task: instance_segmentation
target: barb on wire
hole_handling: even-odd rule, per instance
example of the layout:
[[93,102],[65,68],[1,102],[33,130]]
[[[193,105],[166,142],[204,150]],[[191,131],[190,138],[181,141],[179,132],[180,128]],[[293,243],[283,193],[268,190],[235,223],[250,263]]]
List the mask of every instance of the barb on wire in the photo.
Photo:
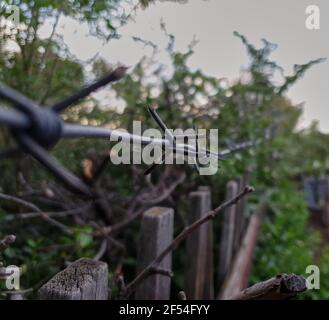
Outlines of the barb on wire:
[[83,88],[71,96],[56,104],[52,106],[53,110],[58,113],[64,110],[68,107],[76,103],[82,99],[86,97],[91,93],[94,92],[100,88],[103,87],[112,82],[114,82],[122,78],[125,74],[128,68],[129,67],[121,66],[116,69],[108,75],[97,81],[89,86]]
[[[176,147],[176,139],[175,137],[168,128],[163,121],[156,111],[153,107],[148,107],[148,110],[154,120],[162,130],[172,143],[174,148]],[[148,168],[144,171],[144,175],[147,175],[151,173],[160,165],[164,163],[166,158],[166,154],[164,146],[162,146],[162,151],[163,153],[161,157],[160,161],[153,164]]]
[[[210,157],[214,157],[219,160],[223,160],[222,156],[218,152],[217,154],[207,149],[199,148],[198,139],[203,135],[200,135],[194,125],[194,130],[196,134],[189,135],[185,134],[181,135],[175,135],[169,130],[167,126],[156,111],[154,107],[148,107],[149,112],[154,120],[162,130],[172,145],[171,151],[175,154],[180,150],[181,145],[177,145],[177,138],[184,138],[184,143],[182,146],[185,151],[184,154],[186,156],[193,157],[193,165],[197,172],[200,172],[200,166],[199,168],[198,158]],[[159,162],[155,163],[145,170],[144,174],[147,175],[151,173],[157,166],[164,163],[166,158],[166,153],[163,145],[162,148],[163,154]],[[185,138],[195,138],[195,146],[189,145],[185,143]]]

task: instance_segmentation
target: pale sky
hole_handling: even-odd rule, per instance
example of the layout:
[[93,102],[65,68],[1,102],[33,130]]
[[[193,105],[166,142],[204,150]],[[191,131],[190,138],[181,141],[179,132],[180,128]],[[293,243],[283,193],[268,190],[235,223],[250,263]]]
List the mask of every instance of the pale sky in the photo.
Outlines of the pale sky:
[[[86,25],[80,25],[74,21],[66,19],[61,19],[59,32],[63,33],[64,39],[72,52],[80,59],[85,60],[89,59],[98,53],[110,63],[122,63],[133,67],[144,54],[150,54],[150,48],[145,48],[139,43],[133,42],[132,37],[137,36],[153,42],[159,46],[160,51],[157,58],[163,64],[169,63],[165,50],[167,40],[160,28],[160,22],[163,20],[169,33],[173,34],[176,39],[176,48],[186,51],[188,45],[195,36],[199,42],[189,64],[192,69],[200,68],[207,74],[220,78],[225,77],[232,81],[239,76],[241,67],[249,61],[245,50],[239,39],[233,36],[233,31],[238,31],[243,34],[254,44],[260,45],[260,39],[265,38],[279,46],[271,58],[284,67],[286,73],[290,74],[295,63],[300,64],[321,57],[329,57],[329,0],[207,0],[191,0],[186,4],[178,4],[174,1],[168,2],[159,1],[145,10],[138,10],[133,20],[118,30],[122,37],[118,40],[113,40],[106,44],[91,37],[85,37],[88,32]],[[287,93],[295,104],[304,102],[304,112],[301,127],[308,125],[313,120],[318,120],[320,129],[329,133],[329,111],[328,107],[329,95],[329,60],[324,63],[314,67]],[[305,26],[306,15],[305,10],[308,5],[318,5],[320,9],[320,30],[308,30]],[[43,32],[46,36],[49,31],[46,25]]]

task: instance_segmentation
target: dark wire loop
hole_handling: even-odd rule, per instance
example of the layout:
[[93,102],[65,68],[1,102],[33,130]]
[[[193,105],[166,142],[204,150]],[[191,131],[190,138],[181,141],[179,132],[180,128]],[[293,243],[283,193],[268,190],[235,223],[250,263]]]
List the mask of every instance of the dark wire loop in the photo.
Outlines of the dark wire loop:
[[[38,106],[32,101],[15,90],[5,85],[0,85],[0,97],[12,104],[21,111],[21,114],[12,112],[5,110],[8,112],[2,112],[2,115],[6,116],[5,120],[12,123],[13,127],[12,130],[15,137],[17,132],[24,132],[40,145],[48,149],[54,146],[60,139],[62,135],[62,121],[56,113],[44,107]],[[20,122],[24,125],[24,129],[19,127]]]
[[59,141],[62,137],[63,127],[62,121],[58,115],[58,114],[51,110],[46,108],[38,108],[31,120],[31,125],[29,129],[25,131],[28,136],[32,137],[34,141],[36,141],[39,145],[45,147],[43,148],[49,149],[53,148]]
[[[29,99],[15,90],[3,84],[0,84],[0,97],[14,106],[18,111],[7,109],[0,109],[0,124],[6,124],[10,129],[14,137],[23,151],[31,155],[50,171],[73,191],[84,196],[92,197],[93,193],[90,187],[85,184],[82,180],[69,171],[50,155],[46,149],[50,149],[56,145],[63,136],[63,122],[58,113],[74,103],[89,95],[92,92],[109,83],[120,79],[126,72],[127,67],[119,67],[107,76],[87,87],[83,88],[75,94],[60,102],[50,109],[39,106]],[[4,156],[14,154],[19,150],[15,149],[11,150],[9,149],[0,154]]]

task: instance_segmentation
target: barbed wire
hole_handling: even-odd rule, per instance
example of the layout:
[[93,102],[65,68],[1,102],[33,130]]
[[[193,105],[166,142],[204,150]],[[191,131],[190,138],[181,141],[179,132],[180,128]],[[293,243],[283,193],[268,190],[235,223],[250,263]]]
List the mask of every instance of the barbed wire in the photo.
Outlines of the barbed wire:
[[[88,86],[84,87],[72,95],[50,107],[41,106],[20,93],[4,84],[0,84],[0,99],[10,103],[15,109],[9,108],[4,106],[0,108],[0,125],[6,126],[10,131],[17,142],[18,146],[14,148],[9,148],[5,150],[0,150],[0,159],[12,156],[23,152],[29,154],[38,161],[71,190],[84,196],[93,197],[93,192],[91,188],[79,178],[65,167],[48,153],[62,138],[116,138],[131,144],[138,143],[142,145],[147,145],[151,143],[155,145],[159,145],[173,152],[194,158],[208,156],[221,160],[232,152],[253,146],[258,143],[250,141],[235,145],[218,153],[213,152],[207,149],[192,145],[183,143],[176,143],[176,137],[170,131],[157,113],[154,108],[150,107],[149,111],[152,117],[163,131],[166,137],[161,139],[136,135],[121,131],[102,127],[86,126],[78,124],[65,123],[60,116],[60,113],[88,96],[97,90],[111,83],[119,80],[126,74],[127,68],[124,66],[120,66],[111,73]],[[144,172],[149,174],[156,166],[153,166]],[[193,138],[198,139],[197,134]]]

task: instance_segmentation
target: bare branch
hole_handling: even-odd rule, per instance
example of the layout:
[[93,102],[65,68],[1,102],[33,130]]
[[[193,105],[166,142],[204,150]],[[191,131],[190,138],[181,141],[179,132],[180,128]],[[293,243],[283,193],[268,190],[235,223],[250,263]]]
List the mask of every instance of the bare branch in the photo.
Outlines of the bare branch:
[[0,193],[0,199],[3,199],[15,202],[16,203],[26,207],[40,214],[40,217],[50,224],[60,229],[64,232],[68,234],[72,233],[70,229],[66,226],[50,217],[41,210],[40,208],[33,204],[20,198],[13,196]]
[[107,241],[108,240],[104,239],[103,240],[101,243],[101,245],[98,251],[94,257],[93,260],[99,261],[102,258],[106,251],[107,247]]
[[[79,214],[89,209],[91,205],[92,204],[89,204],[83,207],[77,208],[76,208],[68,210],[55,212],[44,212],[48,217],[52,217],[52,218],[56,217],[57,218],[61,218],[73,215]],[[15,218],[24,219],[28,219],[37,218],[41,216],[40,212],[26,212],[28,213],[15,214]]]
[[131,283],[127,285],[126,290],[126,296],[129,297],[136,289],[141,282],[150,275],[150,274],[169,253],[177,248],[180,243],[188,237],[191,233],[197,229],[203,224],[208,221],[213,219],[222,211],[228,207],[238,202],[242,198],[248,194],[254,191],[254,187],[246,186],[238,195],[231,199],[225,202],[213,210],[209,211],[206,215],[193,223],[187,227],[172,241],[170,245],[144,269],[143,269]]
[[263,282],[258,283],[227,299],[230,300],[281,300],[289,298],[299,293],[304,292],[307,288],[305,279],[301,276],[293,274],[290,275],[286,274],[280,274]]
[[152,269],[151,267],[150,275],[153,274],[159,274],[172,278],[174,274],[171,270],[169,270],[157,267],[153,267]]

